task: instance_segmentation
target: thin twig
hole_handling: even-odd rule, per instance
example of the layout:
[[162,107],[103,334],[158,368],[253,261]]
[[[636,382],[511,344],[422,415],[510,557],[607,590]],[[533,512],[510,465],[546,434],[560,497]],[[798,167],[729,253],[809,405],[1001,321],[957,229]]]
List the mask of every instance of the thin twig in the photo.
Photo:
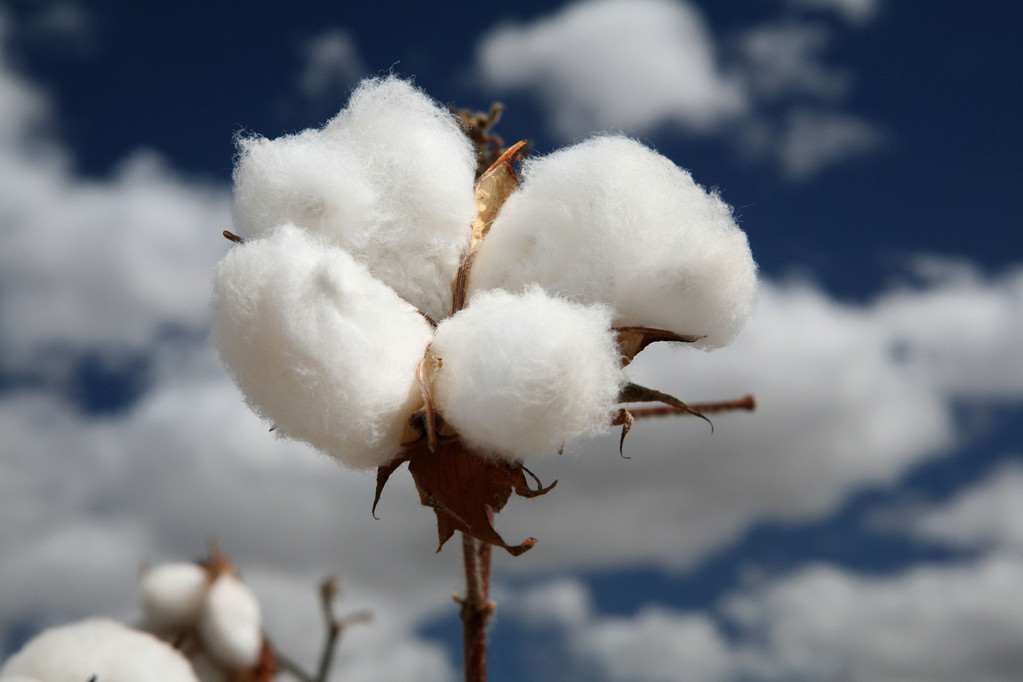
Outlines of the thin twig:
[[278,670],[287,673],[301,682],[317,682],[317,680],[303,670],[299,664],[278,651],[276,655]]
[[711,414],[735,411],[754,411],[756,407],[756,400],[751,394],[741,398],[727,401],[704,403],[690,403],[687,409],[671,406],[632,408],[628,410],[634,419],[654,417],[675,416],[697,413],[702,414]]
[[277,663],[280,670],[288,673],[301,682],[325,682],[329,677],[337,648],[344,630],[350,625],[367,622],[373,618],[371,613],[364,611],[339,618],[335,615],[334,604],[340,592],[339,584],[336,578],[329,577],[320,582],[320,598],[326,633],[315,676],[308,673],[293,660],[277,652]]

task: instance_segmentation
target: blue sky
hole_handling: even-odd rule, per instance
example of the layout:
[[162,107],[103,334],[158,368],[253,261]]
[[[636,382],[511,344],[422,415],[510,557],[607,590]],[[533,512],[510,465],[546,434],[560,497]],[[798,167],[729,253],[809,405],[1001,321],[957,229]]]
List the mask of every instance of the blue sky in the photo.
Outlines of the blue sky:
[[343,577],[348,607],[374,609],[378,621],[345,639],[337,680],[456,679],[458,627],[449,594],[459,587],[454,547],[435,556],[432,519],[407,480],[392,482],[375,522],[369,514],[374,482],[294,443],[275,441],[245,408],[207,341],[210,272],[227,247],[233,136],[242,129],[272,136],[320,124],[338,111],[357,79],[391,70],[411,77],[438,101],[481,109],[498,99],[509,105],[498,131],[508,139],[531,138],[540,154],[602,130],[622,130],[654,146],[733,204],[764,275],[757,314],[735,346],[711,353],[657,349],[637,361],[632,377],[694,401],[756,393],[759,412],[718,418],[713,436],[696,420],[640,423],[627,442],[631,461],[618,458],[615,437],[586,442],[537,471],[560,486],[544,499],[510,502],[497,526],[506,537],[535,535],[541,542],[522,558],[498,557],[492,679],[699,680],[1015,680],[1023,676],[1023,429],[1023,261],[1017,193],[1023,183],[1021,9],[1013,2],[899,4],[890,0],[582,1],[489,8],[473,3],[275,4],[28,2],[0,3],[0,595],[0,646],[5,653],[42,625],[98,614],[136,618],[134,583],[140,563],[195,557],[215,534],[263,600],[268,631],[295,656],[312,660],[319,631],[313,586],[327,572]]

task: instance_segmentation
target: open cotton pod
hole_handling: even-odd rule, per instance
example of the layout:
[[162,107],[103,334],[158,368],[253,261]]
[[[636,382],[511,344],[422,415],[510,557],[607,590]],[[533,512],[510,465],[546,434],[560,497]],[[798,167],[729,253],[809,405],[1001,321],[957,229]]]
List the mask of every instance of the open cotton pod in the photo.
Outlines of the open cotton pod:
[[182,562],[173,562],[159,565],[145,571],[140,582],[140,590],[145,628],[159,633],[194,627],[197,623],[204,605],[210,581],[209,575],[205,568],[194,563]]
[[232,249],[217,267],[213,303],[213,337],[224,362],[253,410],[275,426],[276,434],[305,441],[354,468],[376,467],[389,461],[400,451],[403,431],[421,396],[414,375],[433,331],[421,314],[359,264],[351,255],[289,224],[259,239],[248,240]]
[[606,428],[623,380],[619,350],[610,327],[612,311],[604,306],[584,306],[547,294],[537,286],[519,295],[499,290],[478,293],[465,308],[438,326],[432,348],[437,366],[433,376],[433,397],[439,412],[467,443],[484,452],[515,460],[557,452],[568,440]]
[[102,682],[198,682],[190,664],[181,653],[152,635],[132,629],[109,619],[91,619],[46,630],[31,640],[0,668],[0,680],[11,682],[15,680],[37,680],[41,682],[87,682],[92,679]]
[[612,306],[615,326],[642,326],[668,330],[680,335],[700,337],[696,345],[707,349],[726,345],[735,337],[751,312],[756,286],[756,270],[745,234],[736,226],[730,206],[695,183],[690,174],[639,142],[620,136],[603,136],[523,163],[521,186],[504,204],[476,256],[470,279],[470,291],[502,288],[519,292],[536,283],[549,292],[583,303],[601,303]]
[[203,648],[218,663],[229,668],[251,668],[259,662],[263,641],[263,635],[260,606],[253,592],[232,573],[222,573],[211,584],[203,611],[198,624],[198,635]]

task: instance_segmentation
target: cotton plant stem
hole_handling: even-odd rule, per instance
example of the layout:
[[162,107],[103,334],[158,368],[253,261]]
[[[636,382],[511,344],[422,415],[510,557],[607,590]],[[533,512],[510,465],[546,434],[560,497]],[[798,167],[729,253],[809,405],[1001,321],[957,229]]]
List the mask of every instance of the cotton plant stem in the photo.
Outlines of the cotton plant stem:
[[495,606],[489,599],[490,575],[492,550],[491,546],[476,539],[467,534],[463,534],[463,557],[466,580],[466,593],[461,602],[461,618],[463,625],[464,659],[465,682],[485,682],[487,675],[487,622]]

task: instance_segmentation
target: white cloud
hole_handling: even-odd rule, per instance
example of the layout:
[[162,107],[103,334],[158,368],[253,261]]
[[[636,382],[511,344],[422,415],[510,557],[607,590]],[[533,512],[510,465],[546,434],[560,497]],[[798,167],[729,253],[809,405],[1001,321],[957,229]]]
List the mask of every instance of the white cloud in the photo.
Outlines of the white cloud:
[[0,232],[5,246],[0,252],[0,365],[6,370],[51,360],[54,350],[79,353],[103,347],[136,351],[153,342],[165,328],[205,329],[207,321],[211,266],[227,246],[219,232],[230,225],[229,195],[225,188],[179,176],[155,153],[140,151],[124,161],[109,179],[86,179],[74,174],[72,158],[54,141],[40,134],[50,114],[49,102],[43,94],[6,67],[0,50],[0,173]]
[[365,75],[367,71],[359,54],[355,38],[349,31],[342,29],[331,29],[309,40],[303,47],[306,62],[299,80],[300,91],[308,98],[316,99],[333,95],[335,98],[343,94],[361,77]]
[[880,301],[879,314],[884,325],[890,329],[903,354],[901,361],[919,375],[927,375],[944,390],[954,390],[965,397],[1012,399],[1023,397],[1023,355],[1019,350],[1018,339],[1023,338],[1023,270],[1016,268],[994,278],[984,277],[967,264],[930,257],[919,257],[912,267],[923,280],[925,289],[908,287],[891,291]]
[[[928,682],[958,681],[1009,682],[1023,675],[1023,615],[1017,607],[1023,595],[1023,562],[1017,557],[988,557],[966,564],[926,565],[889,576],[864,576],[829,565],[817,565],[726,597],[716,609],[684,611],[648,605],[632,616],[604,616],[593,611],[586,588],[576,581],[566,580],[529,589],[517,595],[513,615],[527,625],[553,627],[566,641],[574,660],[596,666],[607,680],[691,680],[702,682],[742,680],[822,680]],[[587,605],[563,620],[554,616],[558,594],[570,594],[572,603]]]
[[0,152],[0,202],[4,207],[3,235],[5,247],[0,253],[0,313],[6,322],[0,335],[0,348],[8,365],[34,361],[33,354],[54,348],[80,351],[101,346],[136,349],[150,345],[165,327],[206,328],[211,267],[227,245],[219,233],[230,224],[228,196],[224,189],[180,178],[155,154],[142,152],[125,161],[110,180],[87,180],[74,176],[65,159],[35,158],[16,153]]
[[731,667],[728,647],[712,621],[699,615],[678,615],[664,609],[650,607],[631,618],[603,618],[576,638],[575,646],[599,661],[610,680],[647,680],[651,682],[674,682],[680,679],[697,681],[723,679]]
[[731,672],[737,669],[728,644],[711,615],[697,612],[681,612],[654,606],[644,608],[634,616],[604,616],[597,613],[586,587],[576,579],[562,579],[528,588],[508,595],[510,615],[528,627],[553,628],[564,638],[573,661],[567,667],[597,669],[600,680],[640,680],[652,682],[674,682],[681,679],[693,682],[709,682],[728,679]]
[[875,18],[880,8],[881,0],[789,0],[789,4],[795,6],[807,9],[814,9],[831,11],[837,13],[845,20],[851,24],[859,26],[867,23]]
[[815,174],[826,167],[848,159],[865,155],[877,149],[883,141],[883,135],[872,125],[857,117],[836,112],[797,108],[790,111],[785,120],[783,129],[774,143],[784,172],[792,179],[803,179]]
[[834,101],[844,95],[850,87],[850,74],[826,65],[821,55],[832,39],[831,31],[823,24],[785,22],[783,23],[758,25],[741,35],[737,42],[745,67],[743,71],[748,88],[760,98],[771,100],[793,95],[806,95]]
[[44,94],[7,67],[0,49],[0,137],[0,229],[5,247],[0,251],[0,363],[6,369],[39,361],[54,349],[81,352],[102,346],[135,350],[152,343],[164,327],[205,328],[211,266],[226,246],[218,232],[230,224],[228,192],[222,187],[180,177],[154,153],[142,151],[125,160],[110,179],[83,179],[73,172],[73,161],[57,143],[42,134],[50,115],[50,104]]
[[33,132],[48,120],[50,114],[47,100],[44,95],[37,87],[23,79],[10,68],[8,56],[2,46],[13,31],[12,22],[4,11],[0,7],[0,109],[4,114],[0,119],[0,151],[19,145]]
[[1023,548],[1023,464],[1015,460],[996,469],[982,480],[942,505],[912,510],[898,525],[907,528],[922,537],[960,548],[1004,552],[1019,556]]
[[733,599],[728,608],[744,628],[757,633],[763,643],[749,651],[750,666],[756,669],[761,679],[843,679],[851,682],[881,680],[932,682],[966,680],[1009,682],[1023,674],[1023,615],[1017,607],[1023,597],[1023,563],[1016,559],[991,558],[964,565],[923,566],[892,577],[864,577],[832,567],[814,566],[751,594]]
[[708,131],[745,110],[744,96],[738,85],[722,73],[717,61],[714,40],[700,13],[688,4],[661,0],[596,0],[575,4],[529,25],[501,25],[484,37],[479,47],[478,65],[485,82],[496,88],[536,89],[551,111],[557,131],[566,138],[610,128],[645,130],[666,122],[676,122],[696,131]]
[[[774,159],[790,179],[801,180],[826,167],[878,148],[883,138],[872,124],[839,108],[853,84],[849,70],[829,65],[823,57],[834,36],[826,25],[798,20],[764,22],[729,37],[714,35],[697,7],[683,0],[580,0],[555,13],[524,24],[498,26],[480,40],[476,69],[485,84],[498,91],[531,91],[545,103],[556,133],[564,139],[577,139],[600,130],[621,130],[634,134],[647,134],[668,123],[694,135],[716,135],[736,146],[748,157]],[[734,54],[721,57],[727,46]]]

